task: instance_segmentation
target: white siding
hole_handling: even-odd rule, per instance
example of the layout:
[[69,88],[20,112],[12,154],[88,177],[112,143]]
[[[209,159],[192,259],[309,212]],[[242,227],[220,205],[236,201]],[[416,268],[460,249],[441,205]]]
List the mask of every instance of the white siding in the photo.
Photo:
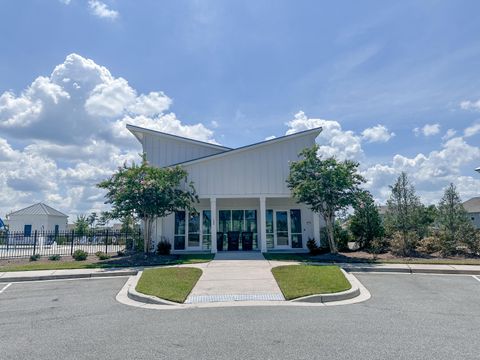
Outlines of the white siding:
[[142,140],[143,149],[147,156],[147,160],[153,165],[160,167],[167,166],[190,160],[223,152],[223,150],[205,145],[174,139],[158,136],[145,133]]
[[192,180],[200,197],[219,196],[246,196],[260,195],[269,196],[289,196],[290,192],[285,182],[289,173],[289,162],[298,160],[298,154],[301,150],[314,144],[314,140],[317,134],[306,134],[306,135],[271,143],[267,143],[238,151],[210,159],[183,165],[189,174],[189,180]]
[[24,231],[24,225],[32,225],[32,232],[36,230],[39,231],[45,230],[46,231],[55,231],[55,225],[59,225],[59,230],[62,231],[66,229],[67,221],[67,217],[54,216],[48,215],[11,215],[5,222],[9,227],[9,231]]

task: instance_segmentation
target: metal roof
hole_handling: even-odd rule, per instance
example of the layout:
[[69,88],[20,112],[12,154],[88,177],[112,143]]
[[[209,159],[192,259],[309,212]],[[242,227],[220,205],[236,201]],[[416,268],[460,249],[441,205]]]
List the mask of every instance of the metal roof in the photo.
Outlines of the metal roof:
[[463,205],[465,209],[468,213],[480,213],[480,197],[474,197],[464,202]]
[[45,215],[58,216],[67,217],[69,216],[43,203],[38,203],[11,213],[10,212],[9,216],[16,215]]

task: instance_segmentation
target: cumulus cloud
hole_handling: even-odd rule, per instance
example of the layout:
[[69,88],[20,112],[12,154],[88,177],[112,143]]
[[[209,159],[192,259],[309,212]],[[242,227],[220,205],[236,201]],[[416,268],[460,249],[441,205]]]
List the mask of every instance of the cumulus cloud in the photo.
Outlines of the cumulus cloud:
[[391,132],[383,125],[379,124],[375,126],[370,128],[365,129],[362,133],[362,138],[367,141],[370,142],[388,142],[391,138],[395,136],[395,133]]
[[464,136],[466,137],[470,137],[480,133],[480,123],[475,123],[468,127],[464,130]]
[[451,129],[448,129],[444,136],[443,135],[442,140],[447,140],[451,138],[457,134],[456,130],[449,128]]
[[118,11],[110,9],[106,4],[98,0],[89,0],[88,4],[91,11],[93,15],[97,16],[97,17],[111,20],[115,20],[119,15]]
[[104,208],[102,192],[94,186],[114,171],[116,167],[127,161],[137,160],[142,147],[125,128],[127,123],[214,143],[213,131],[202,124],[185,124],[169,111],[173,101],[161,91],[153,91],[146,94],[139,93],[123,78],[113,76],[107,68],[76,54],[69,54],[64,62],[55,67],[50,76],[39,76],[18,95],[12,92],[0,93],[0,169],[0,214],[28,205],[35,201],[45,201],[67,213],[74,214]]
[[[466,169],[473,168],[480,157],[480,147],[467,143],[467,138],[480,132],[480,124],[474,124],[464,130],[464,136],[456,136],[455,130],[449,129],[444,137],[440,148],[425,154],[419,153],[413,156],[407,156],[400,154],[395,154],[388,159],[379,163],[372,163],[364,154],[361,140],[369,141],[370,130],[384,126],[380,125],[366,129],[359,135],[352,131],[344,131],[339,122],[331,120],[313,119],[308,118],[303,112],[299,112],[292,121],[288,122],[287,134],[321,126],[325,129],[317,139],[320,146],[320,154],[326,156],[335,156],[340,159],[350,159],[360,161],[360,171],[367,181],[365,185],[374,195],[378,203],[385,203],[390,193],[390,186],[402,171],[406,172],[412,180],[423,200],[428,203],[438,202],[442,194],[443,188],[451,182],[455,183],[464,199],[476,196],[480,187],[480,178],[473,176],[466,176],[461,173]],[[437,124],[431,124],[417,130],[422,134],[426,136],[436,133],[441,129]],[[388,130],[384,132],[389,134]]]
[[436,123],[434,124],[427,124],[420,128],[418,127],[414,128],[413,131],[416,136],[422,135],[426,136],[426,137],[435,135],[439,133],[440,131],[440,124]]
[[476,101],[465,100],[460,103],[460,108],[464,110],[467,110],[480,111],[480,99]]
[[288,129],[286,134],[292,134],[297,132],[315,128],[322,127],[322,131],[316,140],[319,144],[319,153],[327,157],[334,156],[340,159],[344,159],[348,158],[359,159],[363,157],[363,151],[361,145],[361,140],[360,136],[356,135],[351,131],[344,131],[339,122],[331,120],[327,120],[316,118],[308,118],[304,112],[301,111],[294,115],[294,119],[287,123]]

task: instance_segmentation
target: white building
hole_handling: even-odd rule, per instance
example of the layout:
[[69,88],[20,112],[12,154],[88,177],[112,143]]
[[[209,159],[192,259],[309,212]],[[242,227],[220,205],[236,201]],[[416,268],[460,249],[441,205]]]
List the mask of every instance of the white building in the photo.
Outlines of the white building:
[[172,243],[174,251],[210,251],[214,253],[221,250],[260,250],[264,252],[276,249],[306,249],[306,243],[309,238],[314,238],[319,244],[321,220],[320,216],[312,212],[306,205],[296,203],[287,187],[286,180],[289,174],[289,162],[298,160],[298,155],[302,149],[313,146],[321,128],[313,129],[234,149],[168,134],[139,127],[127,125],[127,127],[140,142],[150,164],[159,167],[181,165],[188,173],[188,179],[192,180],[201,202],[196,207],[197,213],[188,213],[181,211],[166,217],[157,219],[153,231],[153,237],[156,242],[163,236]]
[[25,236],[29,236],[35,231],[46,231],[57,232],[66,230],[68,216],[65,214],[43,203],[37,203],[26,208],[7,214],[5,223],[8,227],[10,231],[21,231],[25,233]]
[[480,229],[480,197],[474,197],[464,202],[463,205],[465,209],[468,214],[468,218],[472,221],[473,225],[478,229]]

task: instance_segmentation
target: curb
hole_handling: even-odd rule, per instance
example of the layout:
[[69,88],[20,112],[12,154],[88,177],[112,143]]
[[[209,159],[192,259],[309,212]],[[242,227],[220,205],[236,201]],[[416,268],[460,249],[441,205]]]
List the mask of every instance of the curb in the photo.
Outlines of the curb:
[[341,270],[351,285],[351,289],[340,292],[323,294],[316,294],[302,297],[290,300],[290,302],[296,302],[319,303],[324,303],[338,301],[349,300],[359,296],[361,293],[360,289],[356,281],[352,281],[351,275],[346,272],[345,270],[341,269]]
[[115,277],[130,276],[135,275],[139,272],[136,270],[129,270],[125,271],[120,271],[108,273],[109,272],[101,272],[86,274],[66,274],[52,275],[21,277],[0,277],[0,283],[11,282],[37,281],[48,280],[76,279],[98,278],[107,277]]
[[417,265],[413,267],[408,264],[403,265],[407,267],[395,267],[381,266],[377,267],[373,266],[369,266],[355,265],[347,263],[330,263],[310,262],[305,263],[308,265],[322,266],[325,265],[335,265],[349,272],[366,272],[389,273],[419,274],[425,274],[466,275],[480,275],[480,269],[458,269],[450,268],[452,269],[445,268],[441,269],[424,267],[417,267],[423,264],[411,264],[413,265]]
[[156,297],[157,296],[143,294],[136,291],[135,289],[138,282],[143,272],[139,270],[134,279],[133,277],[132,280],[127,291],[127,297],[133,300],[144,303],[151,304],[163,305],[167,305],[171,306],[180,305],[180,304]]

